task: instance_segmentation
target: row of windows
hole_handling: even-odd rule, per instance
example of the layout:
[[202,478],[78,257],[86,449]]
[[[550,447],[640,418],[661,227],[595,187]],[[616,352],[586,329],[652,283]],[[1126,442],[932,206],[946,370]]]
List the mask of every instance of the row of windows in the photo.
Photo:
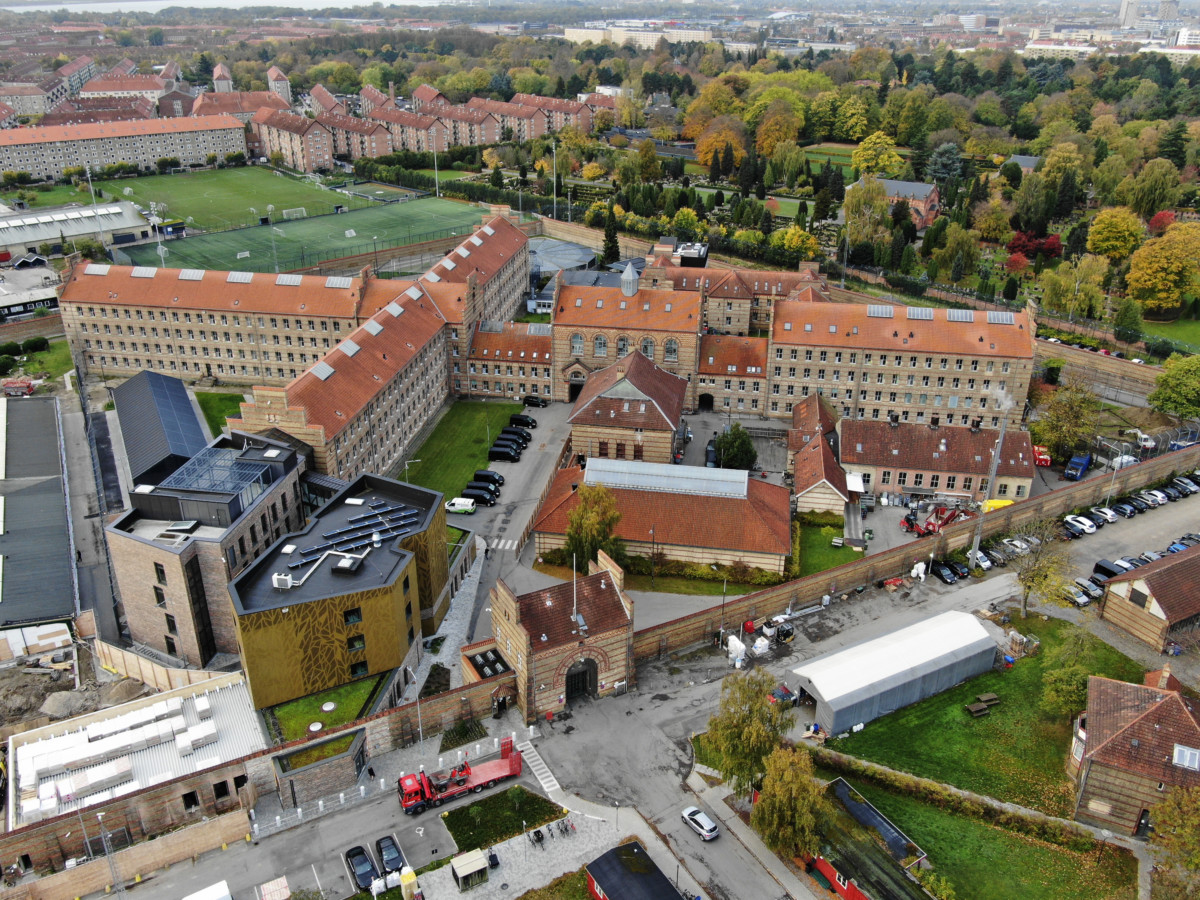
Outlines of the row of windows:
[[[951,389],[958,390],[965,386],[967,390],[975,390],[978,384],[983,391],[990,391],[992,387],[992,379],[988,378],[982,379],[924,375],[920,377],[919,386],[945,388],[948,382]],[[798,375],[803,380],[812,381],[814,369],[807,367],[800,369],[794,366],[787,368],[786,378],[796,379]],[[816,372],[816,380],[821,381],[829,380],[837,382],[842,380],[842,369],[829,370],[820,367]],[[912,374],[903,377],[898,373],[891,373],[890,385],[898,385],[918,386],[917,376]],[[874,383],[881,385],[889,383],[887,373],[877,372]],[[853,383],[857,380],[860,373],[850,370],[845,373],[845,381]],[[776,365],[773,369],[774,378],[783,378],[783,367]],[[996,383],[999,390],[1007,390],[1007,379],[1001,379]],[[861,373],[861,383],[866,384],[871,383],[870,373]]]
[[[282,317],[269,317],[246,315],[244,324],[248,327],[264,328],[290,330],[294,326],[295,330],[328,331],[330,321]],[[191,312],[170,311],[170,321],[179,322],[227,326],[231,324],[236,327],[243,324],[241,315],[233,315],[196,312],[194,320]],[[156,310],[152,309],[109,308],[88,306],[86,310],[86,316],[104,318],[126,319],[155,321]],[[158,321],[168,322],[168,311],[157,310]],[[332,326],[335,333],[341,331],[341,322],[334,319]],[[74,308],[78,315],[84,315],[84,306]]]
[[[627,459],[627,455],[626,444],[623,442],[615,442],[615,459]],[[609,458],[609,441],[599,441],[597,449],[598,456],[602,458]],[[633,452],[632,459],[637,460],[643,460],[643,445],[636,442],[633,446]]]
[[[212,342],[225,343],[271,344],[275,346],[305,346],[305,338],[301,336],[294,338],[290,335],[272,334],[270,342],[264,334],[257,342],[253,334],[244,337],[240,332],[232,334],[228,332],[220,333],[213,331],[211,337]],[[192,329],[178,329],[174,330],[174,339],[208,342],[210,333],[203,330],[197,332]],[[129,326],[127,334],[131,337],[160,337],[158,327],[151,327],[148,335],[145,326],[138,326],[139,334],[134,334],[134,326]],[[331,348],[331,340],[328,336],[320,339],[325,350]],[[308,346],[318,348],[318,337],[308,337]],[[92,323],[92,334],[102,334],[100,324]],[[161,336],[168,339],[172,338],[171,329],[163,328]],[[112,334],[111,325],[103,324],[103,334]],[[126,334],[121,325],[117,325],[115,333],[120,336]],[[86,323],[82,328],[82,333],[86,333]]]
[[[530,367],[529,375],[533,378],[541,377],[547,379],[551,378],[551,369],[547,367],[540,370],[536,367]],[[469,373],[473,375],[477,374],[490,375],[489,364],[484,363],[477,369],[476,363],[469,363]],[[507,365],[502,373],[500,364],[495,364],[495,374],[511,377],[515,374],[513,365]],[[517,366],[517,377],[526,377],[526,366]],[[458,366],[456,362],[454,371],[458,372]]]
[[[667,339],[663,344],[664,361],[668,363],[678,363],[679,344],[675,339]],[[608,337],[599,333],[593,339],[593,356],[599,358],[608,357]],[[584,354],[584,337],[580,334],[573,334],[570,339],[571,356],[580,357]],[[643,338],[639,349],[642,354],[651,360],[655,359],[656,344],[652,338]],[[616,342],[616,358],[624,358],[630,351],[630,341],[626,336],[619,336]]]
[[[85,341],[85,350],[129,351],[138,352],[138,344],[132,344],[127,349],[125,341],[116,342],[108,341],[106,349],[104,342],[98,341],[94,345],[90,339]],[[211,350],[207,347],[198,348],[194,346],[189,349],[191,357],[198,357],[218,359],[222,358],[220,347]],[[261,358],[257,351],[250,351],[248,358],[246,350],[238,349],[236,358],[233,348],[226,348],[224,358],[229,359],[248,359],[257,360]],[[285,355],[288,362],[297,361],[297,354],[293,352],[274,351],[274,361],[284,361]],[[299,353],[298,362],[307,365],[310,361],[308,353]],[[271,352],[265,350],[261,356],[262,361],[271,361]],[[180,346],[178,350],[178,356],[186,356],[189,348]],[[140,350],[144,353],[150,353],[150,344],[143,344]],[[315,353],[311,355],[311,362],[319,361],[321,355]],[[166,348],[167,354],[174,354],[173,346],[168,344]],[[161,345],[155,345],[154,351],[157,355],[162,353]],[[145,368],[153,368],[153,360],[147,360]],[[141,360],[134,364],[141,368]],[[163,360],[159,360],[161,370]]]
[[146,360],[143,366],[143,359],[102,355],[98,356],[89,354],[87,358],[89,367],[98,367],[102,369],[106,367],[145,370],[175,371],[234,376],[275,378],[281,380],[292,380],[298,375],[298,370],[294,368],[227,365],[223,363],[208,363],[202,364],[198,361],[190,364],[186,361]]
[[[827,362],[832,355],[832,361],[840,364],[843,360],[843,351],[837,351],[804,349],[804,361],[813,361],[816,352],[818,362]],[[955,358],[953,362],[953,370],[960,371],[968,370],[975,372],[980,371],[981,359],[972,359],[965,361],[961,358]],[[863,356],[863,365],[870,365],[874,363],[881,366],[888,366],[889,355],[881,352],[876,363],[874,353],[866,352]],[[943,357],[938,360],[938,368],[945,370],[951,369],[951,359]],[[894,354],[892,366],[905,367],[904,356]],[[789,360],[795,361],[799,359],[799,348],[791,348],[787,351]],[[908,368],[918,368],[920,358],[916,356],[908,356]],[[935,357],[925,356],[923,368],[930,369],[934,368]],[[775,360],[784,360],[785,348],[776,346],[775,351]],[[847,356],[849,364],[858,364],[858,352],[848,352]],[[991,373],[995,371],[995,360],[986,360],[984,371]],[[1010,370],[1010,363],[1002,360],[1000,371],[1007,374]]]
[[[698,380],[699,386],[709,385],[715,387],[718,383],[718,379],[714,378],[706,378],[702,376]],[[750,390],[756,394],[761,391],[762,381],[752,381],[750,384]],[[724,390],[728,391],[733,390],[733,383],[732,379],[724,379],[723,384]],[[737,390],[744,393],[747,389],[747,381],[743,380],[739,380]]]

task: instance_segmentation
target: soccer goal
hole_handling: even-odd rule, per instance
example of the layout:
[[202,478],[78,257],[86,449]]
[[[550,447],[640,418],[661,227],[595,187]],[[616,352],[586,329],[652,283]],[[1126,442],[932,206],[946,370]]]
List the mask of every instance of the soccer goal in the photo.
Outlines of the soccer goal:
[[299,208],[286,209],[281,212],[284,220],[302,219],[307,217],[306,207],[297,207]]

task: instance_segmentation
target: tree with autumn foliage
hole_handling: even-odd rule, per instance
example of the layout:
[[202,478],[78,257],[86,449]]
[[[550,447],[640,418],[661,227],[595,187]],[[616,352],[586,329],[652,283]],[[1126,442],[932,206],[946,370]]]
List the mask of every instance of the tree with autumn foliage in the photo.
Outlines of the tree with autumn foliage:
[[1089,252],[1107,257],[1112,264],[1116,265],[1127,258],[1137,249],[1144,237],[1144,229],[1141,221],[1133,211],[1126,207],[1112,207],[1099,211],[1088,232],[1087,248]]
[[1028,258],[1025,254],[1018,252],[1014,252],[1009,255],[1005,262],[1005,269],[1012,275],[1019,277],[1029,268],[1030,262]]
[[735,793],[745,795],[756,785],[766,770],[766,760],[780,745],[781,738],[791,730],[795,718],[794,708],[787,704],[770,702],[769,697],[777,682],[775,676],[765,669],[757,669],[750,673],[735,672],[726,676],[722,684],[718,710],[709,720],[707,736],[709,744],[720,757],[719,769],[723,778],[729,782]]
[[1144,313],[1148,318],[1169,319],[1178,315],[1185,298],[1194,294],[1200,286],[1200,223],[1190,222],[1171,225],[1161,237],[1150,240],[1140,247],[1130,258],[1126,281],[1129,295],[1140,302]]
[[1174,876],[1187,890],[1178,896],[1193,897],[1197,895],[1192,891],[1200,890],[1200,786],[1176,787],[1169,791],[1154,808],[1152,815],[1154,826],[1150,840],[1161,852],[1163,861]]
[[704,166],[711,166],[714,154],[724,154],[726,146],[731,148],[733,164],[739,167],[747,152],[745,141],[744,127],[740,121],[731,117],[722,117],[712,121],[697,140],[696,149],[697,161]]
[[1163,210],[1153,216],[1147,224],[1147,229],[1152,236],[1157,237],[1162,236],[1171,225],[1175,224],[1176,220],[1175,212],[1168,210]]
[[822,826],[833,811],[820,782],[815,778],[810,753],[791,747],[778,747],[766,758],[764,775],[758,797],[751,813],[750,824],[770,849],[786,859],[815,855],[819,848]]
[[597,550],[603,550],[611,556],[618,556],[621,548],[613,533],[621,517],[615,498],[604,485],[590,485],[584,484],[579,486],[577,493],[578,499],[577,505],[569,512],[565,550],[568,556],[572,556],[578,571],[587,571],[588,561],[597,559]]
[[863,175],[878,175],[886,177],[895,174],[903,165],[903,160],[895,149],[895,141],[883,131],[877,131],[864,139],[851,154],[851,165]]

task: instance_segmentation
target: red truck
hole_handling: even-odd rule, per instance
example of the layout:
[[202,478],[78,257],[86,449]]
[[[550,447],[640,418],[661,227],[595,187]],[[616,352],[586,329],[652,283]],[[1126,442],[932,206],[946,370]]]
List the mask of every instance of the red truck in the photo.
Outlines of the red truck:
[[1051,466],[1051,458],[1047,447],[1037,445],[1033,445],[1032,449],[1033,451],[1034,461],[1036,466]]
[[417,815],[431,807],[440,807],[444,802],[468,792],[480,792],[485,788],[491,788],[500,782],[520,775],[523,768],[523,757],[520,751],[515,752],[511,736],[501,740],[501,758],[472,767],[466,758],[462,765],[453,768],[447,772],[439,772],[431,775],[422,770],[417,773],[404,775],[398,781],[398,795],[404,814]]

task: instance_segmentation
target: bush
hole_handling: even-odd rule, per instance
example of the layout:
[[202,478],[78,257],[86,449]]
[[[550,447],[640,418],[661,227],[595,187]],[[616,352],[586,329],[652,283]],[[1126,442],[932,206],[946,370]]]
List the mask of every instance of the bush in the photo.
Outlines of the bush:
[[841,513],[810,511],[796,513],[795,519],[800,525],[818,527],[835,527],[840,528],[844,527],[844,517]]
[[1165,359],[1175,352],[1175,344],[1167,338],[1157,337],[1145,341],[1146,352],[1151,356],[1162,359]]
[[[45,337],[38,336],[28,339],[22,344],[20,348],[23,353],[29,354],[46,351],[49,347],[49,340]],[[0,353],[9,353],[1,347],[0,347]]]
[[898,274],[889,274],[885,276],[886,283],[892,288],[910,296],[919,297],[923,296],[927,287],[916,278]]
[[21,354],[21,345],[16,342],[6,342],[0,345],[0,355],[16,357]]
[[0,355],[0,376],[7,376],[16,366],[16,361],[11,355]]

